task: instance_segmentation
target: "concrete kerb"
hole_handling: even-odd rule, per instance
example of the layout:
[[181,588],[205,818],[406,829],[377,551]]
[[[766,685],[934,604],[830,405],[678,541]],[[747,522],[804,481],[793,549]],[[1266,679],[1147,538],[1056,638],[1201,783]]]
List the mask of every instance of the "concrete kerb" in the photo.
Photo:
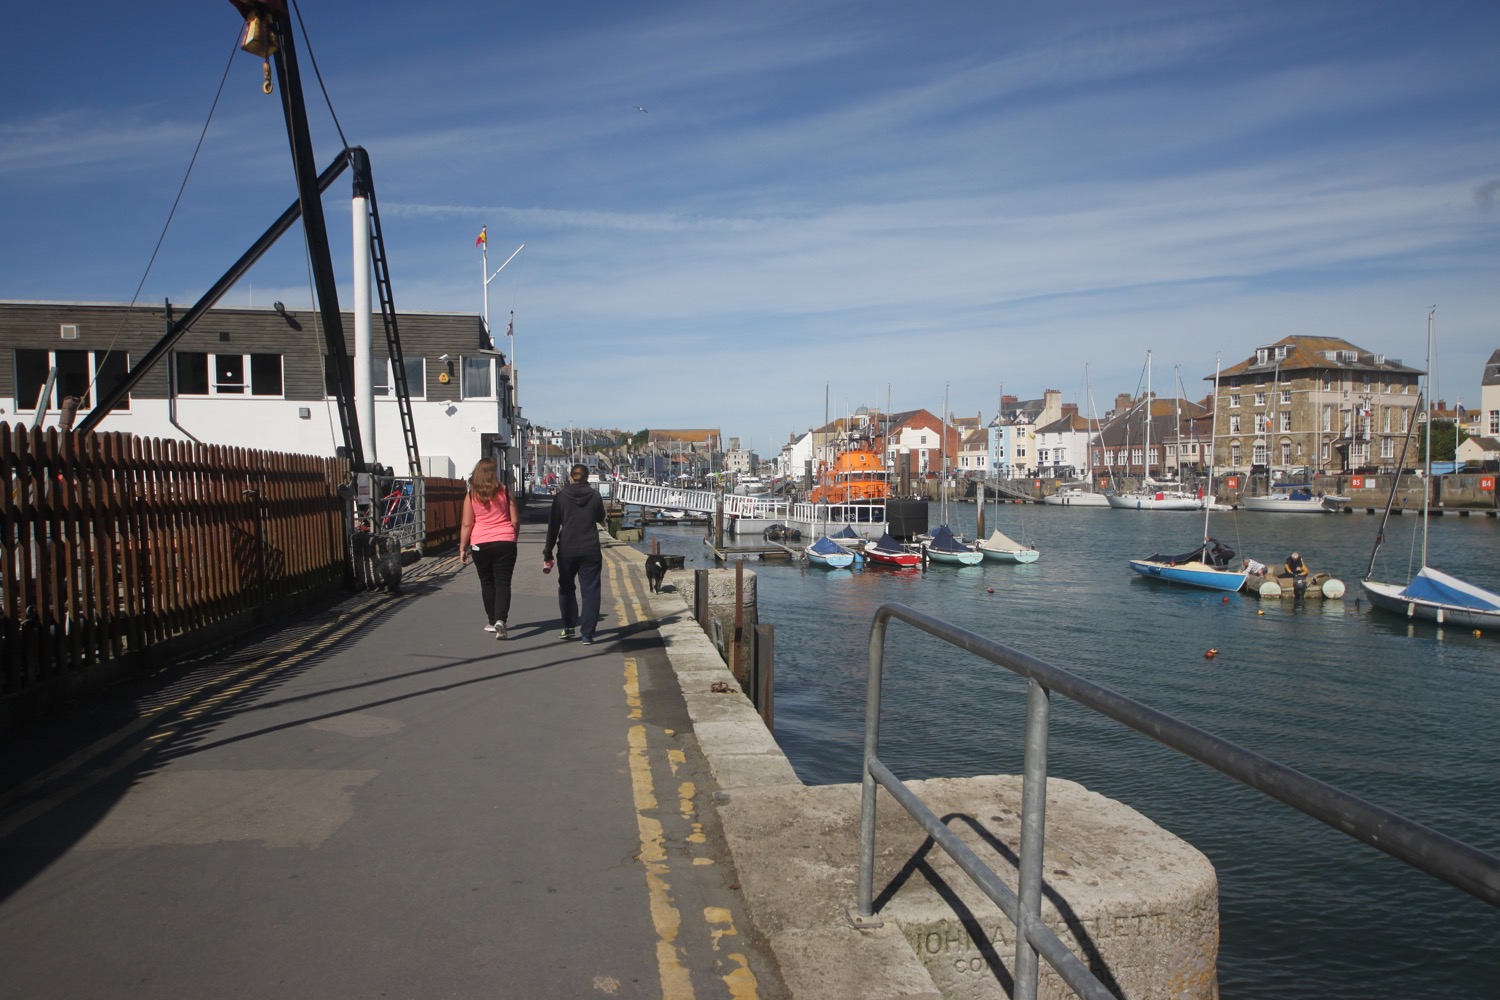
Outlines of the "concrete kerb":
[[[908,815],[882,791],[877,812],[876,892],[882,927],[855,928],[848,917],[857,900],[859,785],[804,786],[674,587],[650,599],[699,744],[720,787],[715,804],[751,919],[772,948],[788,990],[796,998],[858,997],[870,1000],[1004,997],[993,967],[1012,967],[1014,933],[1008,919],[966,879]],[[1079,953],[1092,956],[1126,994],[1204,998],[1216,996],[1217,884],[1212,865],[1198,851],[1127,807],[1060,778],[1048,781],[1045,921]],[[1019,842],[1020,779],[1011,775],[912,782],[911,788],[1015,889],[1015,858]],[[1043,962],[1041,997],[1073,995]]]
[[[796,998],[856,997],[871,1000],[939,1000],[941,993],[895,923],[872,929],[855,928],[844,910],[855,902],[856,868],[851,864],[830,865],[820,861],[822,832],[830,826],[825,804],[837,801],[843,820],[858,819],[858,786],[809,787],[805,786],[672,583],[676,572],[667,574],[668,589],[651,597],[650,605],[687,706],[697,741],[718,783],[717,808],[751,917],[770,943],[790,994]],[[754,848],[766,821],[806,841],[776,854]],[[851,860],[857,853],[857,835],[845,852]]]

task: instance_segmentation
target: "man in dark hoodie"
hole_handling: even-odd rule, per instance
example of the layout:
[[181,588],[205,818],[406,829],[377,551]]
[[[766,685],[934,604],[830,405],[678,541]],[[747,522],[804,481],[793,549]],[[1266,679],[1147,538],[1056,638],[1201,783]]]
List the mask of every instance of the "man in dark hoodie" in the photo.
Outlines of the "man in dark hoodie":
[[[557,555],[559,606],[562,622],[561,638],[568,639],[579,633],[584,644],[591,644],[599,616],[602,561],[598,527],[605,523],[605,511],[601,495],[588,485],[588,470],[583,464],[574,464],[570,472],[570,481],[554,498],[550,513],[548,531],[543,553],[544,568],[548,573],[552,570],[554,551]],[[581,609],[574,582],[582,585]]]

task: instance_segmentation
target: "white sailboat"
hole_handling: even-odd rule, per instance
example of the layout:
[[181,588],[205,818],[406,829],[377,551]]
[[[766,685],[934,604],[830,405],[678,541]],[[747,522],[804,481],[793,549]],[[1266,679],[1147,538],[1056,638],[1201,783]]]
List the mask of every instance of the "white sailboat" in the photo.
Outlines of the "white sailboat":
[[1132,492],[1107,495],[1106,499],[1111,508],[1129,510],[1175,511],[1204,509],[1206,500],[1184,490],[1179,483],[1154,481],[1151,477],[1151,457],[1150,438],[1153,402],[1151,383],[1151,351],[1147,353],[1147,386],[1144,402],[1144,449],[1143,476],[1141,488]]
[[[1038,561],[1040,553],[1034,546],[1028,545],[1011,538],[995,528],[989,536],[977,542],[975,548],[989,561],[1012,564],[1026,564]],[[998,510],[999,504],[997,499],[995,505],[995,520],[998,525]],[[983,504],[983,486],[977,502]]]
[[1045,497],[1042,503],[1053,506],[1108,508],[1110,504],[1105,494],[1093,492],[1092,447],[1093,437],[1098,428],[1091,391],[1088,366],[1086,364],[1085,377],[1085,392],[1089,407],[1089,418],[1088,423],[1090,430],[1089,440],[1085,447],[1085,472],[1083,484],[1070,484]]
[[[1376,609],[1408,618],[1480,629],[1488,628],[1500,630],[1500,595],[1439,570],[1428,565],[1428,537],[1432,491],[1431,413],[1429,407],[1431,373],[1435,323],[1435,308],[1428,316],[1428,392],[1419,396],[1418,404],[1426,426],[1425,469],[1421,559],[1421,568],[1405,586],[1371,580],[1400,477],[1394,477],[1390,496],[1361,588]],[[1406,455],[1403,444],[1402,465]]]
[[940,524],[928,540],[923,543],[923,553],[930,562],[951,565],[970,566],[979,564],[985,557],[973,546],[965,543],[954,535],[948,524],[948,500],[947,495],[949,470],[946,464],[946,454],[948,402],[948,391],[945,385],[945,393],[940,444],[941,506]]
[[[1154,554],[1146,558],[1128,561],[1133,571],[1147,577],[1209,589],[1234,592],[1243,588],[1247,575],[1247,570],[1231,568],[1234,552],[1209,535],[1209,520],[1214,505],[1205,501],[1200,505],[1204,511],[1203,542],[1198,548],[1180,555],[1166,555]],[[1212,460],[1217,421],[1218,375],[1216,363],[1214,418],[1209,450],[1208,485],[1208,498],[1212,498]]]

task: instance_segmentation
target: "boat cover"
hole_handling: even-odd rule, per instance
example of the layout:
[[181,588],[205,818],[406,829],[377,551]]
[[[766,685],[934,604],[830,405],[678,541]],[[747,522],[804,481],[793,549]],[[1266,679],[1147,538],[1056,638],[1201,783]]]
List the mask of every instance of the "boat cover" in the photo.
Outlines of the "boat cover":
[[1196,561],[1218,567],[1227,567],[1235,556],[1235,552],[1216,539],[1210,538],[1201,546],[1183,554],[1175,555],[1153,554],[1143,561],[1175,565]]
[[972,551],[969,547],[960,542],[955,538],[947,524],[941,524],[933,531],[927,548],[940,552],[946,552],[959,553]]
[[825,555],[833,555],[848,554],[848,550],[827,536],[820,538],[808,547],[810,551]]
[[908,552],[888,531],[882,534],[880,538],[868,547],[889,552]]
[[1424,567],[1401,594],[1406,598],[1444,605],[1500,612],[1500,596],[1430,567]]
[[1011,539],[996,528],[984,542],[984,547],[995,551],[1016,551],[1028,549],[1030,547]]
[[831,537],[835,539],[858,539],[861,537],[853,528],[846,524],[839,531],[834,533]]

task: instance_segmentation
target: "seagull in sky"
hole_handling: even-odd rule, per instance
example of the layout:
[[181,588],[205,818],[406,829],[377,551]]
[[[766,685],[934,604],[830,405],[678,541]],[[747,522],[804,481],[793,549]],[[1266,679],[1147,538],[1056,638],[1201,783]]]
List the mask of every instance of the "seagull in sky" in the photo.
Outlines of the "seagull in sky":
[[634,109],[642,113],[648,113],[644,107],[636,105],[638,106],[634,106]]

